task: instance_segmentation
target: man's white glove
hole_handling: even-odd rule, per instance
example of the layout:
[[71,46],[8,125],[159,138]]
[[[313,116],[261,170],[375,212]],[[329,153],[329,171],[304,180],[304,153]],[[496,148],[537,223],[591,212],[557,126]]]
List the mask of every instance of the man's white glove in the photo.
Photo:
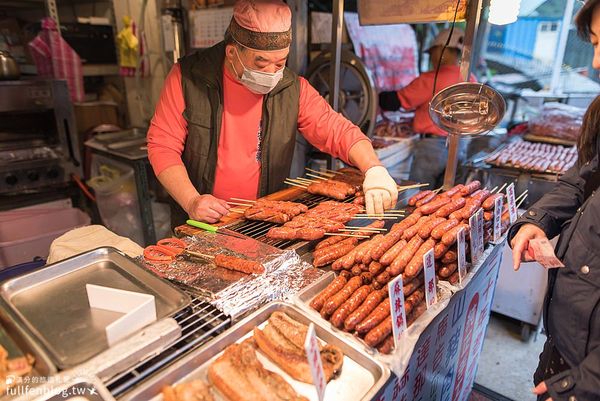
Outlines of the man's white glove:
[[363,185],[363,189],[365,196],[366,207],[367,213],[383,213],[385,209],[394,208],[397,202],[398,194],[397,184],[387,171],[383,166],[375,166],[366,171]]

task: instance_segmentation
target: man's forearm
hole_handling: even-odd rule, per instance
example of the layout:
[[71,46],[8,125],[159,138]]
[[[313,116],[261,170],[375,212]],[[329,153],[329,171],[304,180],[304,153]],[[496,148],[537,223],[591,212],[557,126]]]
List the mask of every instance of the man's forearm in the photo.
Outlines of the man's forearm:
[[372,167],[382,165],[375,152],[372,146],[370,141],[366,140],[362,140],[357,142],[350,148],[349,155],[349,161],[362,172],[364,173]]
[[189,206],[193,199],[199,195],[199,193],[190,181],[189,176],[184,166],[180,165],[174,165],[163,170],[158,176],[159,181],[167,191],[184,210],[188,211]]

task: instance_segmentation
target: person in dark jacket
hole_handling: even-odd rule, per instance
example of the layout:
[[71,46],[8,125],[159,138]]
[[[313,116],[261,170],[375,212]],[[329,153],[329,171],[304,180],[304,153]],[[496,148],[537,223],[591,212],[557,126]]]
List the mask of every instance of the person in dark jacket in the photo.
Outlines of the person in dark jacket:
[[[531,261],[528,251],[529,240],[536,238],[551,238],[561,234],[555,252],[566,267],[549,270],[549,283],[544,305],[543,316],[547,337],[534,378],[534,393],[538,395],[538,401],[591,401],[600,400],[600,195],[598,191],[600,184],[599,156],[600,152],[600,95],[592,103],[586,112],[577,146],[579,156],[578,163],[560,178],[555,188],[536,203],[510,228],[509,237],[513,250],[514,268],[518,269],[521,261]],[[576,20],[579,33],[590,40],[594,47],[593,68],[600,69],[600,53],[598,43],[600,39],[600,0],[588,0],[578,14]]]

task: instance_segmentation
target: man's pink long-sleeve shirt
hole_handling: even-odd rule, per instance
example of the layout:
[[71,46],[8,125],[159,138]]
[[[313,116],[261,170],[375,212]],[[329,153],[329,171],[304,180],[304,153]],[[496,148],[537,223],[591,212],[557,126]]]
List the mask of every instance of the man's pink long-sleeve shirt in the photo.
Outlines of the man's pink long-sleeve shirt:
[[[247,199],[257,199],[260,171],[260,157],[258,157],[263,96],[252,93],[224,68],[223,87],[223,111],[220,137],[217,152],[217,163],[213,195],[218,198],[228,200],[232,197]],[[147,135],[149,160],[157,177],[166,168],[176,165],[183,165],[181,157],[187,137],[187,122],[183,116],[185,102],[182,88],[180,67],[177,63],[172,69],[166,79]],[[348,163],[350,150],[357,142],[368,139],[357,127],[341,115],[333,110],[325,100],[304,78],[300,77],[300,93],[298,117],[298,129],[307,140],[319,150],[330,154]]]

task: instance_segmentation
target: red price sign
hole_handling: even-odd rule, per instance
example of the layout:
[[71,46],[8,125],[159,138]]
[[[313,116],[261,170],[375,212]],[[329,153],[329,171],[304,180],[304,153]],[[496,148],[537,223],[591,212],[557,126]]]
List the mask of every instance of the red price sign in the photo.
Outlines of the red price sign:
[[434,250],[432,249],[423,256],[424,274],[425,285],[426,293],[425,291],[427,307],[428,309],[432,306],[437,302],[437,288],[435,280],[435,265]]
[[392,321],[393,325],[393,332],[395,347],[398,350],[398,345],[403,334],[407,327],[406,325],[405,304],[402,275],[399,275],[388,284],[388,291],[390,300]]
[[517,211],[515,195],[515,190],[514,183],[511,183],[506,189],[506,191],[508,206],[510,222],[511,224],[515,222],[516,221],[518,216]]
[[307,355],[312,377],[317,390],[319,400],[322,401],[324,397],[326,385],[325,377],[321,357],[319,343],[315,333],[314,324],[310,323],[304,345],[305,350]]

